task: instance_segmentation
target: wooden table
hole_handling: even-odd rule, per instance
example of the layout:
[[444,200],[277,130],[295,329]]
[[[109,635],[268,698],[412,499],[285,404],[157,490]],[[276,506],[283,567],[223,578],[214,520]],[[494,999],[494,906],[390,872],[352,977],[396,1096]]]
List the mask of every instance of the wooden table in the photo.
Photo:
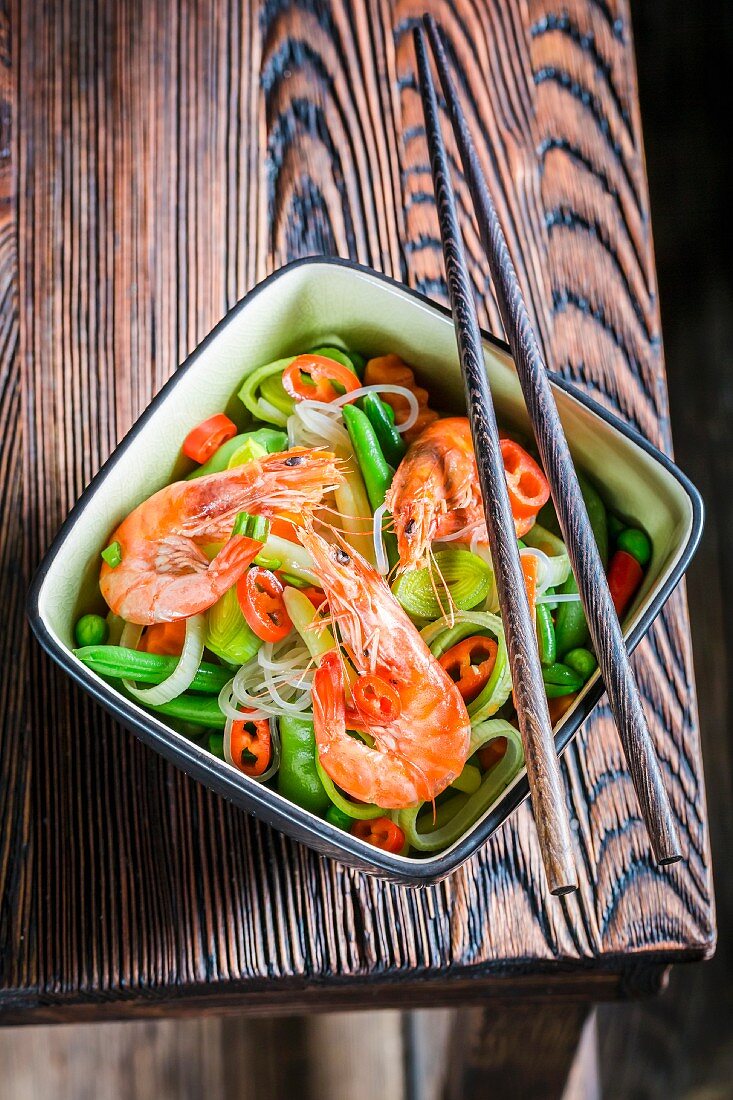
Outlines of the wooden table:
[[[0,482],[0,607],[0,1012],[7,1023],[236,1009],[257,1013],[340,1006],[446,1004],[563,996],[585,1001],[658,990],[668,964],[708,955],[716,934],[685,593],[677,591],[634,660],[682,834],[685,862],[664,871],[653,866],[615,730],[604,706],[563,758],[581,881],[578,894],[559,901],[547,896],[532,817],[526,804],[486,848],[448,881],[421,892],[384,885],[321,858],[249,819],[173,769],[117,727],[52,666],[28,637],[22,602],[32,569],[74,500],[162,383],[228,308],[262,277],[289,259],[315,252],[352,256],[445,301],[445,288],[409,31],[424,2],[376,0],[255,4],[79,0],[54,5],[26,1],[0,6]],[[443,20],[465,74],[469,117],[496,153],[485,164],[550,363],[669,451],[671,445],[629,12],[626,0],[458,0],[427,5]],[[467,239],[484,324],[500,331],[485,262],[470,224]]]

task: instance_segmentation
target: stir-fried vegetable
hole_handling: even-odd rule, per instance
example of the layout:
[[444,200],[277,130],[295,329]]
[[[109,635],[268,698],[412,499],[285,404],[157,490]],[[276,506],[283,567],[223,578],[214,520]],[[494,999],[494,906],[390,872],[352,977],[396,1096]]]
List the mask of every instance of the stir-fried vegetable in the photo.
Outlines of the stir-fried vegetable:
[[[187,478],[146,500],[107,538],[99,583],[110,615],[83,614],[74,625],[77,658],[119,690],[239,772],[242,783],[261,783],[358,840],[393,855],[421,856],[450,847],[485,816],[523,766],[521,741],[514,725],[511,678],[470,432],[465,416],[440,419],[411,367],[397,354],[365,358],[333,345],[327,336],[323,345],[250,369],[239,391],[244,432],[223,411],[202,422],[183,440],[182,451],[199,465]],[[502,454],[551,718],[559,722],[597,670],[597,663],[544,473],[533,457],[514,439],[502,438]],[[641,586],[654,549],[644,529],[609,512],[597,488],[581,476],[581,487],[604,564],[614,600],[622,615]]]
[[481,558],[467,550],[446,549],[437,551],[433,556],[433,563],[431,568],[403,573],[392,586],[393,593],[410,616],[418,620],[436,620],[453,607],[460,610],[469,610],[478,607],[486,598],[492,586],[493,580],[492,570]]
[[202,464],[208,460],[226,441],[237,435],[236,425],[223,413],[219,413],[202,422],[187,435],[182,447],[184,454],[196,462]]

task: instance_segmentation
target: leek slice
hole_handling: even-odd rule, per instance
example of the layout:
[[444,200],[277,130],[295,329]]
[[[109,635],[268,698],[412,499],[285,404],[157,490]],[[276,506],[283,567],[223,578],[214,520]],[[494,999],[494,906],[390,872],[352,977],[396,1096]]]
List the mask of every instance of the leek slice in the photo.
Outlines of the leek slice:
[[421,635],[435,657],[439,657],[449,649],[465,638],[475,634],[482,634],[494,637],[498,646],[495,664],[488,682],[476,698],[466,706],[473,726],[483,722],[496,713],[509,697],[512,687],[506,642],[502,621],[499,617],[487,612],[455,612],[452,626],[445,618],[422,629]]
[[[457,806],[457,810],[447,823],[421,832],[418,825],[418,818],[422,807],[400,811],[396,818],[410,845],[419,851],[427,852],[449,847],[480,819],[520,770],[523,762],[523,752],[519,733],[510,723],[500,720],[494,720],[482,724],[472,732],[471,752],[497,738],[504,737],[507,741],[506,752],[499,762],[484,776],[478,790]],[[432,820],[432,810],[419,821],[420,826]]]
[[[288,414],[268,399],[261,401],[262,385],[265,380],[275,375],[282,375],[283,370],[292,362],[295,356],[289,356],[257,368],[249,373],[244,380],[238,392],[238,396],[248,410],[258,419],[273,423],[280,427],[286,427]],[[283,393],[290,403],[290,411],[292,411],[293,402],[283,389]],[[271,386],[268,390],[271,396],[275,388]]]
[[477,555],[465,549],[446,549],[435,552],[430,567],[411,571],[401,574],[392,586],[392,592],[411,618],[426,620],[437,620],[453,607],[465,612],[484,603],[492,587],[493,575],[491,568]]
[[229,589],[207,612],[207,630],[205,642],[206,647],[229,664],[238,666],[246,664],[259,652],[262,642],[248,625],[240,609],[235,586]]
[[564,542],[539,524],[535,524],[523,537],[525,543],[528,548],[539,550],[546,557],[540,561],[541,571],[538,588],[542,592],[562,585],[567,579],[570,574],[570,562]]

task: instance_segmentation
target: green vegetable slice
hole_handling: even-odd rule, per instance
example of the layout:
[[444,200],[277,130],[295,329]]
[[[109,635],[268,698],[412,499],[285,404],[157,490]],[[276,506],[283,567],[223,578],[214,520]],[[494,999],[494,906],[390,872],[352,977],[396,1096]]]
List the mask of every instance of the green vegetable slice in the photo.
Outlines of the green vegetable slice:
[[233,665],[243,665],[251,661],[260,649],[262,642],[246,622],[240,608],[235,587],[228,590],[207,612],[207,632],[205,640],[206,647],[227,663]]
[[[460,838],[469,828],[475,824],[519,771],[523,762],[523,752],[519,732],[509,723],[502,720],[495,720],[481,724],[473,730],[471,746],[472,752],[500,736],[506,738],[507,746],[505,754],[495,767],[485,774],[477,791],[458,804],[455,814],[446,823],[421,831],[417,824],[422,807],[400,811],[396,821],[404,831],[406,839],[416,850],[426,852],[447,848]],[[420,825],[432,823],[432,809],[422,814]]]
[[474,612],[454,612],[452,627],[445,618],[422,629],[421,635],[435,657],[439,657],[449,649],[465,638],[475,634],[482,634],[495,638],[498,647],[496,661],[489,680],[479,695],[466,707],[474,727],[496,713],[509,697],[512,687],[504,629],[500,618],[488,612]]
[[287,449],[288,439],[286,433],[269,428],[260,428],[254,431],[239,434],[222,445],[208,461],[194,470],[187,476],[186,480],[191,480],[227,469],[233,456],[247,444],[256,444],[264,449],[265,453],[276,453]]
[[491,568],[479,557],[466,549],[444,549],[436,552],[430,567],[403,573],[392,585],[392,592],[408,614],[415,619],[435,620],[444,615],[451,606],[463,611],[475,608],[484,602],[492,588],[493,574]]

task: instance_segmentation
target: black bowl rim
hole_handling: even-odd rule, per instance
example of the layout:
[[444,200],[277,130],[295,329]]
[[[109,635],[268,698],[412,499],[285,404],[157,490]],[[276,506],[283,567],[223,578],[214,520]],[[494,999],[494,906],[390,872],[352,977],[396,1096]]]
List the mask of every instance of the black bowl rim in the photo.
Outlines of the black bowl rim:
[[[357,868],[406,885],[430,885],[441,880],[474,854],[530,793],[526,776],[503,796],[486,819],[448,851],[425,859],[405,858],[370,847],[288,801],[283,808],[280,796],[256,783],[248,783],[194,742],[169,743],[166,738],[173,731],[154,716],[140,713],[112,687],[94,679],[92,673],[72,661],[70,652],[54,640],[39,610],[40,591],[49,570],[71,527],[117,463],[122,461],[139,432],[187,371],[236,314],[281,277],[301,267],[341,267],[368,277],[408,295],[417,302],[450,318],[450,309],[386,275],[349,259],[327,256],[310,256],[287,263],[257,284],[227,312],[161,388],[88,485],[61,526],[35,572],[27,597],[26,612],[33,631],[44,650],[79,684],[143,742],[230,801],[321,852]],[[699,544],[704,522],[704,505],[698,489],[670,458],[630,426],[555,372],[547,371],[552,382],[653,458],[679,483],[690,501],[692,516],[690,533],[672,572],[626,640],[631,652],[649,629],[686,570]],[[600,678],[556,734],[557,752],[562,753],[598,703],[605,689]],[[483,329],[483,339],[511,357],[509,344]]]

